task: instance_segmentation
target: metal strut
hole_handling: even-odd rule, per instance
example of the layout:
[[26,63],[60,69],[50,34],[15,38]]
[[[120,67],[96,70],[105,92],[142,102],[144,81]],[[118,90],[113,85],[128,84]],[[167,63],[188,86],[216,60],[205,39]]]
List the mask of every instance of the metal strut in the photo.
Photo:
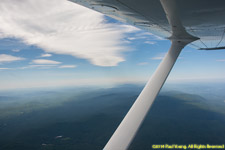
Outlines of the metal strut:
[[184,46],[200,38],[198,38],[193,36],[187,33],[180,20],[178,14],[175,0],[160,0],[161,3],[166,14],[167,18],[172,30],[172,34],[169,38],[172,43],[170,49],[162,61],[155,72],[149,80],[140,94],[121,123],[112,136],[104,148],[104,150],[126,150],[129,146],[137,132],[144,119],[150,108],[155,99],[164,83],[179,55]]

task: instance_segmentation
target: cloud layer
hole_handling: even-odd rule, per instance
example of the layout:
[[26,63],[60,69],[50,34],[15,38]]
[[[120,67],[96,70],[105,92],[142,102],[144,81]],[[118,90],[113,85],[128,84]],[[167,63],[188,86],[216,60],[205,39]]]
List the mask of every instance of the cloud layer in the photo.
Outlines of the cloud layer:
[[165,57],[166,53],[160,53],[156,56],[151,58],[153,60],[161,60]]
[[63,65],[59,66],[59,68],[76,68],[78,66],[74,65]]
[[46,54],[42,54],[41,57],[51,57],[52,55],[47,53]]
[[48,53],[65,54],[74,56],[80,58],[86,59],[94,65],[103,66],[115,66],[120,62],[125,60],[121,54],[126,48],[121,41],[124,37],[126,33],[136,31],[136,29],[129,26],[109,23],[106,23],[103,15],[65,0],[56,0],[52,1],[40,0],[37,1],[33,0],[23,0],[19,1],[15,0],[1,0],[0,5],[0,38],[12,37],[22,39],[24,43],[31,45],[35,45],[43,49]]
[[11,62],[15,61],[24,60],[24,58],[20,57],[18,57],[10,55],[4,54],[0,54],[0,63]]
[[55,65],[60,64],[62,63],[57,61],[45,59],[34,59],[36,60],[32,60],[33,65],[34,64],[45,65],[47,64],[48,65]]

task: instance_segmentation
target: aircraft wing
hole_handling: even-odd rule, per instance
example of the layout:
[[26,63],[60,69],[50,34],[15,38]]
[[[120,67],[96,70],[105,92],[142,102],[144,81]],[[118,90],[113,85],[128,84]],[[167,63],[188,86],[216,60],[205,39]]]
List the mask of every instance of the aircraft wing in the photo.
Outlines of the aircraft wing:
[[[201,39],[190,44],[193,47],[197,49],[204,49],[221,47],[225,46],[224,34],[225,32],[225,0],[177,0],[178,14],[179,12],[180,19],[187,32],[194,36],[198,37]],[[102,13],[106,15],[121,21],[135,26],[150,32],[161,37],[168,38],[172,33],[171,28],[167,20],[165,13],[159,0],[69,0],[79,4]]]
[[70,0],[72,1],[98,11],[112,17],[146,30],[157,35],[171,40],[171,46],[168,52],[161,62],[154,74],[153,74],[121,123],[104,148],[104,150],[123,150],[127,149],[135,136],[146,115],[159,92],[177,59],[182,49],[188,44],[189,44],[198,49],[212,50],[213,49],[223,49],[225,43],[224,39],[225,25],[225,0],[155,0]]

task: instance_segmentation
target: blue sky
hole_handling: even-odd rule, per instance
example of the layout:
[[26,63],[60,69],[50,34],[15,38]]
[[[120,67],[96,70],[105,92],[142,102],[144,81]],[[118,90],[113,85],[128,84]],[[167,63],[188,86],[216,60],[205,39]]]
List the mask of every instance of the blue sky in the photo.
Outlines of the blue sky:
[[[43,0],[38,1],[24,0],[22,3],[9,0],[2,0],[0,3],[0,66],[0,90],[19,88],[23,88],[57,86],[96,85],[111,85],[127,83],[143,83],[147,81],[158,65],[170,46],[170,41],[128,25],[124,24],[93,11],[67,1],[57,0],[57,3]],[[187,46],[182,52],[167,82],[179,83],[184,82],[225,82],[225,51],[200,51]]]

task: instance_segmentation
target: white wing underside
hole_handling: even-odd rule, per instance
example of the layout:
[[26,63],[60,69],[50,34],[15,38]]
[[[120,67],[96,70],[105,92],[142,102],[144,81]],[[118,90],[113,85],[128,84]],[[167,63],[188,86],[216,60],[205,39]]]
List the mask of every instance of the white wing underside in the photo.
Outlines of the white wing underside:
[[[193,42],[189,45],[197,49],[202,48],[221,47],[225,46],[225,1],[223,0],[176,0],[177,9],[177,13],[179,14],[182,24],[187,32],[192,35],[200,38],[200,40]],[[130,24],[150,32],[161,37],[167,38],[172,35],[172,30],[170,25],[167,19],[163,8],[159,0],[69,0],[82,5],[91,9],[93,9],[123,22]]]

